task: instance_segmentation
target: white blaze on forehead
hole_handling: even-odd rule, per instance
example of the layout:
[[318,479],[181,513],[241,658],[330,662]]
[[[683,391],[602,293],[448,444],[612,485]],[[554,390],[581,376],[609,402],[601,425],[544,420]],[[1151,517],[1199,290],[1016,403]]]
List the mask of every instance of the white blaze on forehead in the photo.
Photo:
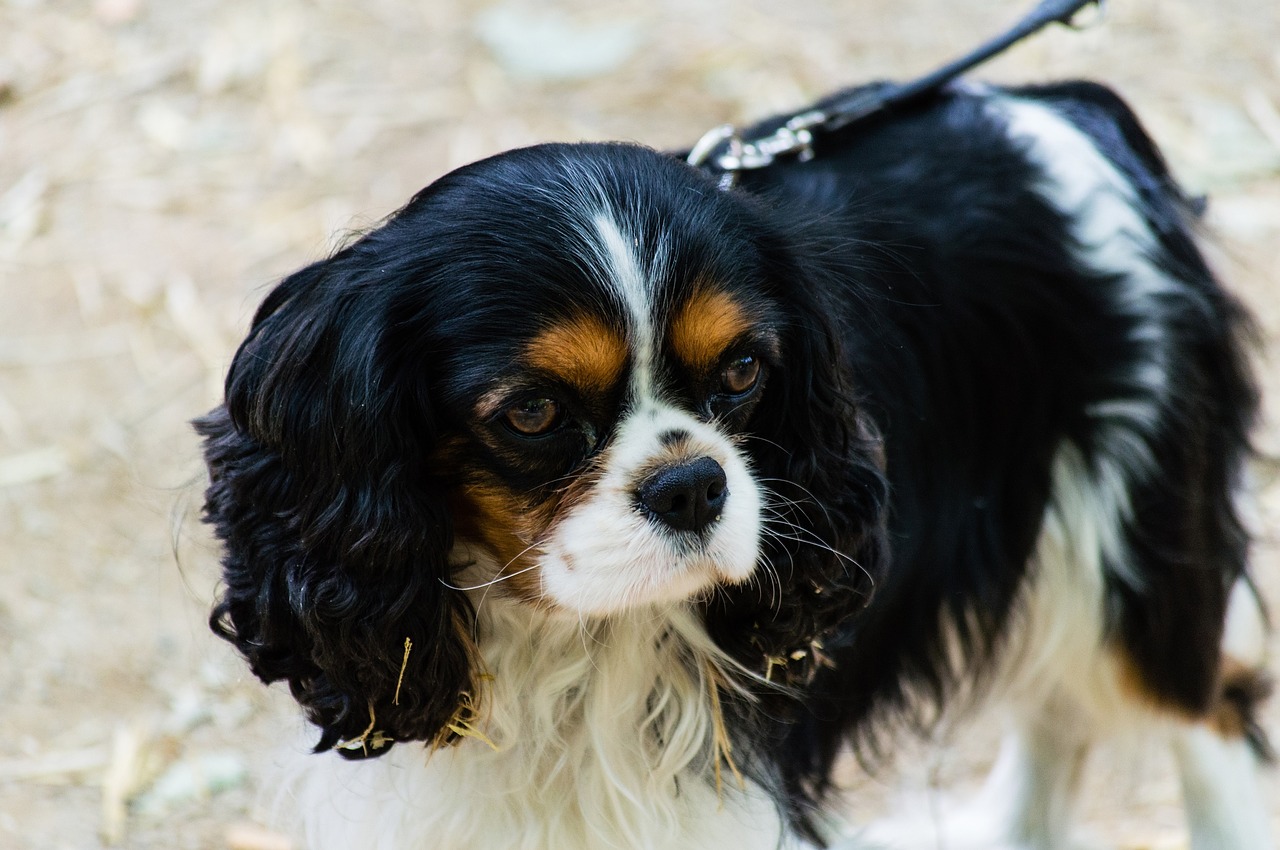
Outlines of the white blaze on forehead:
[[[655,245],[642,246],[638,237],[625,235],[614,218],[607,212],[601,211],[594,216],[593,223],[600,242],[600,258],[605,265],[605,279],[626,310],[633,360],[631,391],[637,400],[651,400],[655,393],[655,357],[658,346],[657,331],[653,317],[656,287],[653,277],[659,273],[665,261],[665,240],[660,238]],[[641,263],[640,251],[649,252],[649,263]]]

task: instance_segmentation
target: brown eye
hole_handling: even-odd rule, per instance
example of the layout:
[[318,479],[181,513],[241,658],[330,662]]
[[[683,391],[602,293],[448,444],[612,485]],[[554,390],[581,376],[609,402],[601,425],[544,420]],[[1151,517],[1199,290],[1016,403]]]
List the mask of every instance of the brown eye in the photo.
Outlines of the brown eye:
[[506,421],[517,433],[528,436],[535,436],[547,433],[559,425],[561,408],[557,402],[548,398],[536,398],[520,402],[507,409],[504,414]]
[[741,395],[754,387],[759,378],[761,366],[757,358],[747,355],[738,358],[727,365],[721,375],[721,387],[723,392],[732,395]]

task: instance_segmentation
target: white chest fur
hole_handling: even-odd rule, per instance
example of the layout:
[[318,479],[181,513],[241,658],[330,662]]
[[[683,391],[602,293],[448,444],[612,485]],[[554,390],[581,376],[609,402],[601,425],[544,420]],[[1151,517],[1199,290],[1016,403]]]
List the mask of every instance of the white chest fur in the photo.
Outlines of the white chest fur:
[[761,788],[741,789],[726,767],[722,790],[715,788],[715,722],[708,680],[715,665],[727,664],[689,610],[641,611],[594,624],[549,618],[526,607],[491,598],[480,604],[480,645],[488,672],[476,727],[490,740],[471,738],[433,754],[419,745],[399,745],[385,757],[349,763],[331,755],[309,757],[289,805],[302,817],[304,837],[310,850],[365,848],[372,850],[472,850],[476,848],[688,850],[731,847],[741,850],[785,848],[777,806]]

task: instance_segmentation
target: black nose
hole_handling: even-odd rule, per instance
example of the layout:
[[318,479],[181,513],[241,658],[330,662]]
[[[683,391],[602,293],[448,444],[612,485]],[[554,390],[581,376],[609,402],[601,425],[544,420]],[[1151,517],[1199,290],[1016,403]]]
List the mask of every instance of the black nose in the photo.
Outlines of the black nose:
[[726,476],[720,464],[710,457],[705,456],[682,464],[657,471],[642,484],[639,490],[639,501],[649,514],[675,530],[700,532],[720,516],[727,497]]

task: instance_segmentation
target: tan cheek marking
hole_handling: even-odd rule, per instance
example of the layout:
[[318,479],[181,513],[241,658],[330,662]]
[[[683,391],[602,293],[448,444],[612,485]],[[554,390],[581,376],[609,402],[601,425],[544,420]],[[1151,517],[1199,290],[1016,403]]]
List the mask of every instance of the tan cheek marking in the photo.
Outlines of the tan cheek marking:
[[680,309],[672,321],[669,330],[669,339],[676,354],[682,361],[700,372],[708,372],[715,368],[727,347],[751,327],[752,323],[745,307],[732,296],[720,290],[704,288],[696,292]]
[[530,366],[560,377],[568,383],[590,394],[601,394],[612,388],[620,378],[628,358],[627,345],[622,335],[599,318],[588,314],[581,314],[571,319],[555,324],[541,331],[526,347],[526,356]]
[[516,572],[527,569],[539,553],[537,547],[529,548],[542,535],[550,520],[553,506],[532,504],[527,494],[515,492],[490,473],[477,470],[462,459],[467,454],[463,441],[456,437],[444,437],[433,454],[431,466],[447,479],[462,479],[463,483],[453,485],[446,496],[456,538],[480,544],[492,552],[500,569],[500,574],[489,578],[509,577],[495,584],[523,599],[534,601],[541,595],[540,580],[536,569],[514,576]]
[[536,602],[542,593],[537,569],[529,569],[539,553],[536,543],[541,537],[550,518],[550,506],[530,504],[528,497],[494,481],[484,481],[462,485],[453,496],[451,510],[458,537],[478,541],[493,553],[500,569],[498,575],[491,577],[499,580],[494,586],[525,600]]
[[553,607],[553,603],[544,597],[540,572],[534,565],[543,553],[539,543],[546,538],[553,524],[571,507],[590,497],[599,474],[595,466],[570,478],[562,487],[540,502],[531,500],[528,494],[515,491],[490,476],[461,487],[453,494],[450,506],[457,534],[460,538],[479,542],[492,552],[500,568],[492,591],[542,607]]

